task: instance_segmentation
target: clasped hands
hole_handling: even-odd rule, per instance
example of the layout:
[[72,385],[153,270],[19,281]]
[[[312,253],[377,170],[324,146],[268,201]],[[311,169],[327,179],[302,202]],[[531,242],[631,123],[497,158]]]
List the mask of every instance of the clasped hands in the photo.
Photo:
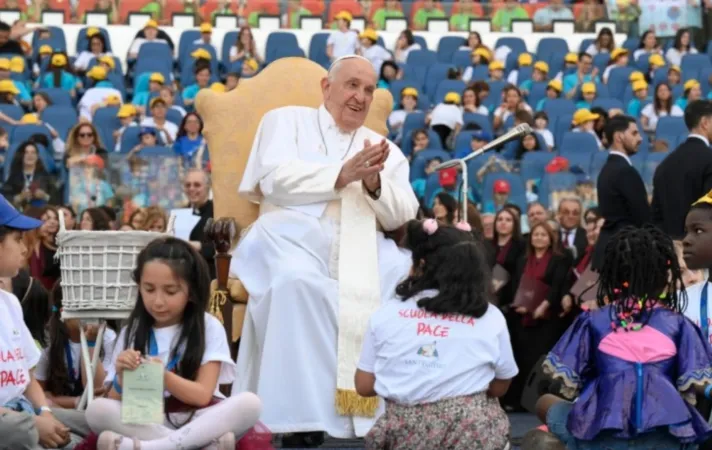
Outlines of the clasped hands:
[[335,188],[339,190],[356,181],[362,181],[365,187],[369,192],[373,192],[380,187],[380,172],[383,170],[390,151],[388,143],[385,139],[376,144],[372,145],[369,139],[364,140],[364,148],[352,158],[346,161],[343,165],[336,181]]

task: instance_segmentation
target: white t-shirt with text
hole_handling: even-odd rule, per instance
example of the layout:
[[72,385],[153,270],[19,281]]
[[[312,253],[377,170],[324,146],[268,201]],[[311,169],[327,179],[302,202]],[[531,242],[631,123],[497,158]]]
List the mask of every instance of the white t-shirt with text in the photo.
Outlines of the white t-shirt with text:
[[436,105],[431,114],[431,126],[444,125],[451,129],[455,129],[456,125],[463,125],[463,114],[461,109],[458,105],[452,104],[441,103]]
[[712,343],[712,284],[711,284],[705,281],[686,287],[687,299],[686,310],[682,313],[700,328],[701,328],[700,312],[701,296],[704,288],[706,288],[708,297],[707,314],[708,318],[705,318],[708,324],[709,331],[708,336],[705,337],[709,343]]
[[518,373],[504,316],[495,306],[490,305],[486,313],[478,319],[458,314],[433,314],[417,307],[417,299],[435,295],[438,291],[428,290],[420,293],[406,301],[395,299],[387,303],[374,313],[365,332],[361,357],[357,369],[376,375],[375,389],[379,396],[403,404],[410,405],[435,402],[445,399],[487,391],[489,385],[495,378],[504,380],[512,378]]

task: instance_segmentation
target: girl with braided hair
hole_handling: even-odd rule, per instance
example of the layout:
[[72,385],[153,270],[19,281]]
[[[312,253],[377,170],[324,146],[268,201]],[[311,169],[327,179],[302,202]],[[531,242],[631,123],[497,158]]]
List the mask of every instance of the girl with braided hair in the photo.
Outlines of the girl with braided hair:
[[547,394],[539,400],[536,411],[549,428],[567,447],[582,450],[603,448],[622,449],[670,449],[691,448],[712,436],[712,429],[694,407],[698,392],[709,396],[712,390],[712,351],[699,329],[680,312],[685,311],[686,295],[677,291],[681,281],[681,271],[671,239],[656,228],[647,226],[642,228],[626,227],[614,235],[605,247],[605,264],[600,271],[598,296],[600,309],[582,313],[550,352],[544,364],[544,371],[562,383],[561,394],[571,399],[578,397],[573,404]]

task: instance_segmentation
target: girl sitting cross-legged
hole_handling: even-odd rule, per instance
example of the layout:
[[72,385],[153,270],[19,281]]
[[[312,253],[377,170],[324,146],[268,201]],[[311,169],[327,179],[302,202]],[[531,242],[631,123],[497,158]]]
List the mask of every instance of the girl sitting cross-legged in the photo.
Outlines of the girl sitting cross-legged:
[[[217,319],[205,312],[210,292],[210,279],[207,265],[202,257],[187,242],[174,238],[160,238],[152,242],[142,250],[138,257],[134,277],[139,289],[135,308],[115,344],[113,374],[111,368],[106,380],[111,380],[112,386],[107,398],[95,399],[87,408],[87,416],[91,429],[99,435],[98,450],[174,450],[178,448],[209,448],[222,450],[235,449],[235,437],[244,434],[257,423],[261,410],[260,400],[252,393],[241,393],[225,399],[219,391],[219,384],[232,384],[236,372],[223,326]],[[121,419],[122,378],[125,371],[135,370],[146,359],[164,364],[164,382],[165,420],[163,425],[126,425]]]

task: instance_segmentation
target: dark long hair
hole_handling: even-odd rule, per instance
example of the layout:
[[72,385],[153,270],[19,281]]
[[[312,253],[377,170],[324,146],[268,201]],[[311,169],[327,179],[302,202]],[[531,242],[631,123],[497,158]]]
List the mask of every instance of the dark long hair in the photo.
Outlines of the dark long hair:
[[[51,293],[52,312],[50,317],[49,330],[48,365],[48,371],[45,383],[46,390],[56,396],[66,395],[67,396],[74,396],[81,395],[83,385],[79,382],[77,386],[72,386],[70,382],[69,371],[66,359],[65,349],[69,342],[69,332],[67,326],[61,318],[62,302],[62,292],[59,280],[54,286]],[[75,361],[76,369],[79,375],[79,361]]]
[[185,128],[186,123],[189,117],[193,116],[197,118],[199,122],[199,130],[198,132],[201,137],[202,135],[204,123],[200,115],[196,112],[188,112],[183,118],[180,124],[178,132],[175,140],[178,141],[182,137],[187,135]]
[[15,183],[22,185],[24,182],[24,176],[23,172],[24,166],[24,156],[27,148],[30,146],[34,147],[37,153],[37,161],[35,171],[35,175],[46,175],[47,172],[40,156],[40,150],[36,144],[32,142],[26,141],[19,145],[21,146],[16,151],[11,163],[9,178],[11,180]]
[[[109,215],[105,212],[103,208],[99,207],[94,207],[86,209],[81,214],[88,214],[92,220],[93,224],[93,231],[106,231],[111,229],[111,219]],[[81,223],[81,217],[79,221]]]
[[47,337],[46,328],[50,319],[50,301],[48,292],[38,280],[32,278],[27,270],[24,269],[19,271],[17,276],[12,279],[12,289],[13,293],[20,301],[23,312],[24,321],[32,336],[43,347],[47,347]]
[[[654,226],[647,225],[641,228],[629,226],[622,229],[614,235],[605,247],[605,263],[600,270],[599,277],[598,299],[599,305],[603,306],[605,296],[613,306],[612,311],[613,320],[622,315],[633,314],[634,318],[646,323],[650,315],[645,312],[657,305],[663,305],[679,313],[686,309],[687,301],[686,293],[678,291],[677,286],[683,286],[682,273],[671,238]],[[635,317],[634,304],[640,301],[647,301],[647,307],[641,312],[642,316]]]
[[[197,377],[205,349],[205,337],[206,333],[205,318],[210,291],[210,277],[207,264],[203,258],[189,243],[173,237],[157,238],[147,245],[138,255],[136,267],[133,273],[133,279],[140,286],[144,267],[148,262],[160,261],[171,268],[175,277],[185,282],[188,287],[188,300],[183,315],[182,326],[179,337],[170,352],[171,360],[180,352],[180,361],[176,368],[176,373],[183,378],[194,381]],[[125,348],[132,348],[144,354],[148,354],[149,337],[155,320],[146,309],[139,288],[136,304],[127,322],[125,342]]]
[[[73,71],[71,67],[69,58],[66,52],[62,51],[55,51],[50,58],[50,63],[48,68],[48,72],[52,74],[53,81],[52,83],[54,88],[60,88],[61,84],[62,72],[65,71],[68,73],[73,74]],[[51,63],[51,58],[56,54],[60,54],[65,56],[67,63],[65,66],[56,66]]]
[[490,300],[491,276],[482,245],[477,242],[471,233],[449,226],[439,225],[431,236],[424,230],[424,221],[412,220],[406,225],[405,247],[412,251],[412,267],[410,275],[396,287],[396,292],[404,301],[425,290],[432,289],[439,290],[435,296],[418,300],[417,305],[429,312],[442,314],[455,313],[479,318],[486,313]]
[[441,192],[436,195],[436,199],[442,204],[446,211],[446,219],[448,224],[453,224],[455,220],[455,215],[457,211],[458,207],[458,201],[454,197],[449,194],[445,192]]
[[[669,114],[670,114],[673,104],[672,94],[672,90],[670,86],[667,82],[661,82],[656,86],[653,100],[655,112],[657,116],[660,112],[660,111],[664,111]],[[667,87],[670,93],[670,97],[665,101],[660,100],[658,96],[659,89],[664,86]]]

